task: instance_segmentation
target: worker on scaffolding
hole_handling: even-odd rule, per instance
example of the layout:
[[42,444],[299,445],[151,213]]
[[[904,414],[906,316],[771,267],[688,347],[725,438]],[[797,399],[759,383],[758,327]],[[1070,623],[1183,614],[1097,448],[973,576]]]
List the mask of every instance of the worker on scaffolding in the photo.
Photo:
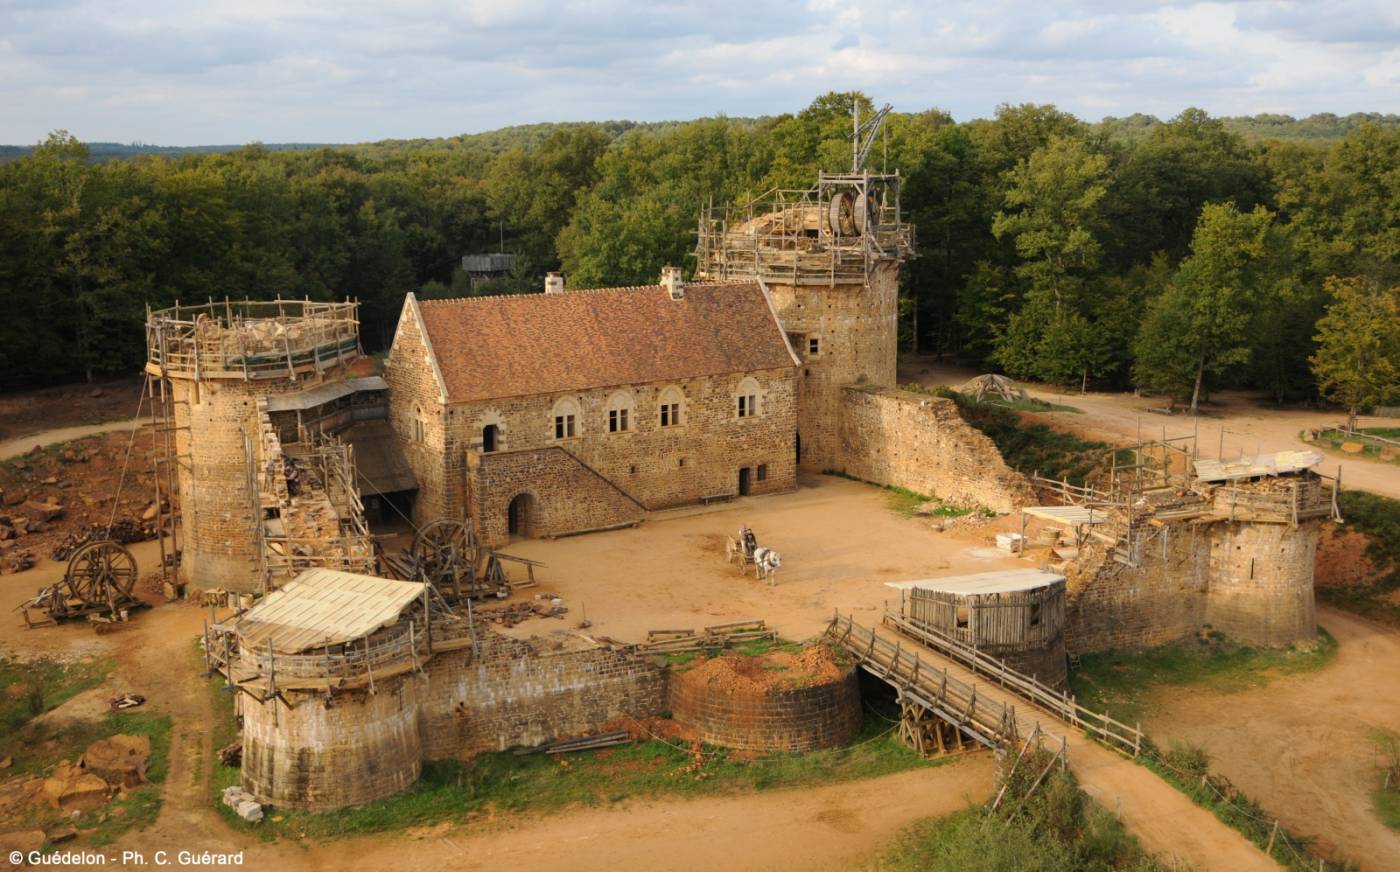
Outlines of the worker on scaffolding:
[[301,491],[300,474],[300,470],[294,458],[289,456],[284,458],[283,470],[287,485],[288,495],[294,497],[299,495]]

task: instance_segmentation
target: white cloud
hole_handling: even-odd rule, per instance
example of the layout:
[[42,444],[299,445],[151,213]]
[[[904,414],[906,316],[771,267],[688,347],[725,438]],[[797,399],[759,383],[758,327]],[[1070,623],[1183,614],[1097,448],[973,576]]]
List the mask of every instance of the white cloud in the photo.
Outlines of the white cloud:
[[61,126],[86,139],[148,142],[341,141],[444,135],[543,120],[627,118],[648,120],[797,111],[822,91],[858,88],[905,111],[938,106],[961,118],[989,115],[1000,102],[1050,102],[1089,118],[1140,111],[1169,116],[1192,104],[1222,115],[1268,111],[1395,111],[1400,73],[1400,11],[1390,2],[1156,2],[1149,0],[1077,0],[1052,8],[1003,0],[918,3],[907,0],[792,0],[767,4],[744,0],[632,3],[621,0],[337,0],[149,0],[114,4],[89,0],[0,0],[0,142],[33,142]]

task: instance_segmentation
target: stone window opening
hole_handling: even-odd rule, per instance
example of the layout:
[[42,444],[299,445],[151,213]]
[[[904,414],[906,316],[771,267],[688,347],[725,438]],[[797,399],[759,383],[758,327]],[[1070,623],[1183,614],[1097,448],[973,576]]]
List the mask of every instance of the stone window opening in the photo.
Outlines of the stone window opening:
[[744,419],[758,417],[760,410],[758,401],[759,393],[759,384],[753,377],[749,377],[740,382],[737,392],[737,418]]
[[609,398],[607,412],[608,432],[613,434],[629,432],[632,428],[632,424],[635,418],[634,411],[635,404],[631,396],[625,393],[618,393]]
[[485,453],[490,453],[498,450],[499,438],[499,427],[495,424],[490,424],[483,427],[482,442],[482,451]]
[[576,438],[578,434],[578,407],[572,400],[563,399],[556,403],[553,412],[553,438],[557,441]]
[[756,477],[758,481],[762,481],[766,480],[768,474],[767,465],[765,464],[760,464],[757,466]]
[[421,442],[425,441],[425,422],[422,407],[418,405],[414,405],[413,432],[413,438],[415,442]]
[[658,420],[660,428],[667,428],[679,426],[683,423],[682,407],[683,403],[683,396],[679,389],[671,387],[662,391],[659,400],[659,407]]
[[808,337],[807,343],[808,349],[808,356],[818,356],[820,353],[820,341],[818,337]]

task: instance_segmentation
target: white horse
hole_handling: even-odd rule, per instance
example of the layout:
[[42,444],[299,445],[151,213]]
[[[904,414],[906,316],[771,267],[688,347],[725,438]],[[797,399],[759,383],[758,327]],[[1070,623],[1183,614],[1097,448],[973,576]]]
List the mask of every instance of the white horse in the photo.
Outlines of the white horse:
[[777,569],[781,568],[782,563],[780,554],[776,551],[765,547],[757,547],[754,553],[753,562],[755,569],[756,578],[766,580],[771,587],[775,584],[774,576]]

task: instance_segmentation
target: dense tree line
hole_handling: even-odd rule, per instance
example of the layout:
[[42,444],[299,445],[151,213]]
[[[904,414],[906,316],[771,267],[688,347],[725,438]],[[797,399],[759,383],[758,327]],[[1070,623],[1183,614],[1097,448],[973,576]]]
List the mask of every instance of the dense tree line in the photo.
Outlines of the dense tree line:
[[[1087,124],[1049,105],[1002,106],[993,118],[957,123],[940,111],[891,115],[868,163],[904,174],[904,211],[918,227],[920,256],[904,269],[903,345],[971,363],[1078,387],[1137,385],[1193,402],[1220,385],[1258,385],[1282,400],[1325,394],[1349,406],[1395,401],[1395,366],[1400,365],[1394,289],[1400,284],[1400,131],[1384,117],[1348,123],[1345,137],[1325,142],[1249,139],[1196,109],[1165,122]],[[190,300],[283,296],[361,299],[366,345],[384,347],[406,290],[437,296],[538,290],[543,272],[562,267],[573,287],[654,281],[662,264],[687,262],[700,205],[745,200],[773,187],[806,188],[818,171],[848,168],[851,102],[862,95],[828,94],[798,113],[763,119],[715,118],[683,123],[541,125],[475,136],[293,151],[249,147],[234,151],[92,162],[84,146],[62,132],[0,169],[0,362],[8,385],[132,371],[141,360],[143,308]],[[464,253],[496,251],[517,253],[516,274],[472,285],[456,266]],[[1348,353],[1347,340],[1361,322],[1374,341],[1364,354]]]

